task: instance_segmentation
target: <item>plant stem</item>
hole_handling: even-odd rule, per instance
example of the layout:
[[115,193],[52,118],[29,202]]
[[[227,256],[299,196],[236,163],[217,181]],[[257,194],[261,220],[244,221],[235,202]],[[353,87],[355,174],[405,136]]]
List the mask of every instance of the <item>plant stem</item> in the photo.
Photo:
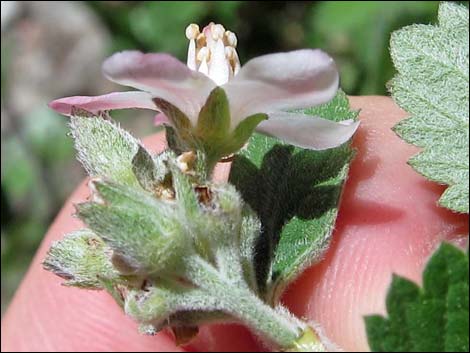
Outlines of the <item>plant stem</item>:
[[268,341],[280,349],[290,349],[301,336],[305,328],[300,325],[290,317],[275,310],[263,302],[251,291],[246,287],[240,287],[238,283],[231,281],[205,260],[198,256],[194,255],[186,259],[186,273],[189,279],[197,286],[208,291],[213,296],[217,297],[221,305],[227,313],[238,319],[258,333]]

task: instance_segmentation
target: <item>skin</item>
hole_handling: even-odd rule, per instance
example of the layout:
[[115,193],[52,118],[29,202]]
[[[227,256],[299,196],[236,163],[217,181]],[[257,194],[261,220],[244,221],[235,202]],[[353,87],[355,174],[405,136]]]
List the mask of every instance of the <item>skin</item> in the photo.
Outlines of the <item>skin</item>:
[[[407,159],[419,150],[398,138],[390,129],[397,122],[405,117],[406,113],[397,107],[390,98],[383,97],[351,97],[352,108],[360,109],[361,127],[354,139],[357,155],[352,165],[349,178],[346,185],[332,244],[323,261],[306,271],[291,287],[285,295],[284,302],[296,315],[318,323],[323,327],[325,335],[340,348],[349,351],[363,351],[368,349],[362,316],[373,313],[384,313],[385,296],[393,272],[419,282],[425,261],[442,240],[449,240],[465,247],[468,231],[468,216],[454,214],[437,206],[436,202],[445,188],[428,181],[406,164]],[[140,335],[134,322],[124,315],[108,294],[103,292],[82,290],[61,286],[61,279],[43,270],[40,264],[52,241],[60,239],[66,233],[81,227],[79,220],[72,217],[74,204],[85,200],[89,193],[84,182],[72,195],[51,226],[3,320],[1,347],[2,351],[248,351],[261,349],[256,339],[244,328],[239,326],[219,326],[203,327],[198,337],[191,346],[184,349],[176,347],[171,336],[165,332],[153,337]],[[161,150],[165,144],[161,135],[146,139],[146,145],[154,151]],[[218,168],[217,178],[222,181],[228,177],[229,165],[225,164]]]

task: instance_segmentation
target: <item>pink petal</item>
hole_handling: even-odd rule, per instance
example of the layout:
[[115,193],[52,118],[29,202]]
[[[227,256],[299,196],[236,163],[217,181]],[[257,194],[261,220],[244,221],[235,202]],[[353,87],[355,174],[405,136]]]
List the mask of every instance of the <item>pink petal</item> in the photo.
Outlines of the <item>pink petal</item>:
[[191,70],[185,65],[175,58],[166,54],[145,54],[135,51],[125,51],[113,55],[104,62],[103,66],[103,70],[106,76],[111,80],[115,82],[149,92],[154,97],[164,99],[181,110],[191,121],[196,122],[199,112],[210,92],[215,87],[215,83],[203,74]]
[[158,110],[149,93],[133,91],[131,92],[116,92],[99,96],[80,96],[68,97],[55,100],[49,103],[49,107],[61,114],[66,115],[70,115],[73,107],[80,108],[95,114],[100,111],[104,111],[116,109],[137,108]]
[[330,101],[335,95],[338,87],[339,77],[337,69],[332,58],[320,50],[305,49],[289,52],[266,55],[250,60],[230,82],[222,87],[227,91],[231,107],[233,127],[240,121],[253,114],[286,109],[299,109],[317,105]]
[[316,117],[309,116],[301,114],[280,112],[269,114],[269,119],[260,123],[255,130],[266,135],[276,137],[290,144],[303,148],[315,150],[322,150],[336,147],[346,142],[353,136],[359,125],[359,122],[348,121],[336,122]]
[[170,121],[166,115],[162,113],[158,113],[154,118],[154,124],[155,126],[159,126],[165,124],[170,124]]

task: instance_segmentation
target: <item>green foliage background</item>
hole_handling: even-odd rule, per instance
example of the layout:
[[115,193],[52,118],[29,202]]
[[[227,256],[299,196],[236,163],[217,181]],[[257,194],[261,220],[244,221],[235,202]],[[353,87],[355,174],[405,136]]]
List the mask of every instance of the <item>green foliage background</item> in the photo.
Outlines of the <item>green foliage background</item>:
[[[242,63],[257,55],[306,47],[321,47],[335,57],[341,70],[342,88],[348,95],[386,94],[385,84],[394,74],[388,48],[391,31],[412,23],[435,23],[438,5],[437,1],[384,2],[380,1],[319,1],[303,2],[289,1],[281,2],[235,1],[195,2],[91,1],[84,4],[96,15],[101,25],[111,34],[105,50],[110,53],[124,49],[139,49],[145,51],[168,52],[184,60],[187,46],[184,30],[187,24],[194,22],[202,25],[210,21],[218,22],[238,34],[238,50]],[[74,153],[65,120],[43,107],[33,112],[34,124],[20,123],[22,117],[12,117],[13,129],[3,131],[4,118],[3,107],[8,107],[11,92],[9,64],[17,60],[14,49],[15,41],[6,43],[2,39],[1,56],[2,115],[1,210],[1,292],[2,314],[13,294],[48,226],[75,185],[77,178],[77,165],[73,163]],[[126,127],[139,131],[141,136],[152,132],[150,120],[143,130],[142,122],[126,121]],[[64,92],[63,94],[95,94],[97,92]]]

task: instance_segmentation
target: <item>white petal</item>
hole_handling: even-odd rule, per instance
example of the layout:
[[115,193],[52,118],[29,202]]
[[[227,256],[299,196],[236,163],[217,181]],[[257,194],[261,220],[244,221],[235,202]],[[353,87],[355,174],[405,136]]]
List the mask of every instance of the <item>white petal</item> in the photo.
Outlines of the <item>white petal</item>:
[[317,117],[309,116],[302,114],[279,112],[269,114],[269,119],[260,123],[255,130],[266,135],[276,137],[290,144],[303,148],[315,150],[322,150],[336,147],[346,142],[353,136],[359,125],[359,122],[349,121],[335,122]]
[[309,107],[324,103],[332,99],[335,95],[338,87],[339,77],[336,66],[332,58],[320,50],[305,49],[284,53],[271,54],[255,58],[244,65],[236,76],[223,87],[226,91],[230,102],[234,127],[243,119],[253,114],[278,110],[297,109]]
[[178,108],[184,113],[194,122],[196,122],[200,110],[207,98],[211,90],[216,87],[215,83],[202,74],[191,70],[185,65],[172,56],[165,54],[145,54],[135,51],[126,51],[115,54],[106,60],[103,65],[103,70],[106,76],[111,80],[115,82],[149,92],[154,96],[166,100]]
[[71,115],[73,108],[80,108],[95,114],[101,111],[120,109],[129,109],[136,108],[158,110],[155,104],[152,100],[152,96],[146,92],[133,91],[129,92],[116,92],[99,96],[78,96],[62,98],[53,101],[49,103],[49,107],[63,115]]
[[166,124],[170,124],[171,126],[171,122],[168,118],[164,113],[158,113],[154,118],[154,125],[157,126],[163,125]]

